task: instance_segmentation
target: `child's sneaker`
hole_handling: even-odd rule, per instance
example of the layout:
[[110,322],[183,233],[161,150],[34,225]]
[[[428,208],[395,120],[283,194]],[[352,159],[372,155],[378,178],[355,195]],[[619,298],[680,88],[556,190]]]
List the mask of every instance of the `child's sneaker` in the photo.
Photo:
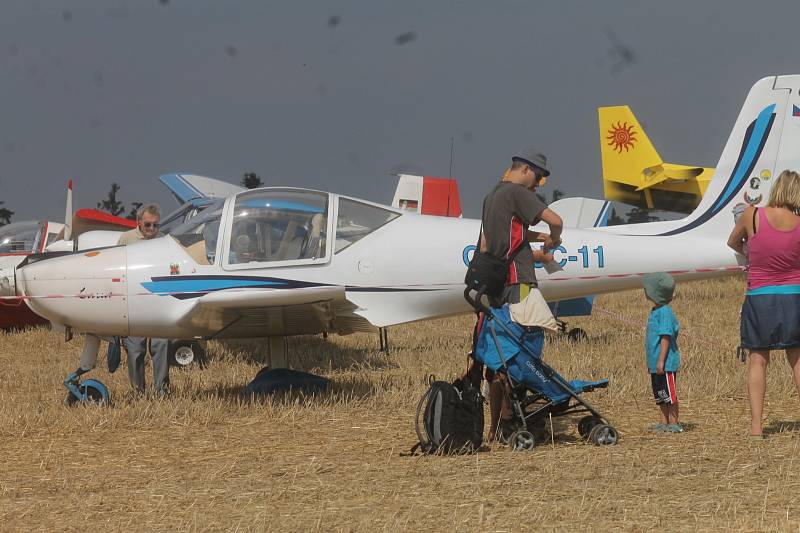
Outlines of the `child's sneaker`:
[[666,430],[667,432],[676,433],[682,433],[683,429],[681,425],[679,424],[670,424],[666,426]]
[[660,433],[667,432],[668,430],[668,425],[661,423],[659,423],[652,427],[651,431],[656,433]]

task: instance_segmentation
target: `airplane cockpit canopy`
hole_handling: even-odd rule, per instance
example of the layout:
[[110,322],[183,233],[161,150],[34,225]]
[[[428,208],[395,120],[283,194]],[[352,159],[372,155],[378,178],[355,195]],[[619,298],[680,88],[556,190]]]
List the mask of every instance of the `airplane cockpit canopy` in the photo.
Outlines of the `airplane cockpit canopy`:
[[227,265],[282,262],[316,263],[328,255],[329,195],[321,192],[298,189],[263,189],[241,193],[236,197],[231,224]]
[[315,264],[326,262],[333,254],[337,254],[403,214],[391,209],[345,197],[339,197],[334,221],[332,199],[338,198],[327,193],[304,189],[284,188],[270,188],[242,192],[236,196],[224,227],[220,226],[225,205],[225,199],[216,200],[198,215],[171,229],[168,234],[179,241],[198,263],[215,264],[218,243],[224,238],[223,263],[232,268],[251,268],[263,266]]
[[37,248],[40,226],[38,221],[26,221],[24,222],[17,222],[0,227],[0,254],[15,253],[33,253]]

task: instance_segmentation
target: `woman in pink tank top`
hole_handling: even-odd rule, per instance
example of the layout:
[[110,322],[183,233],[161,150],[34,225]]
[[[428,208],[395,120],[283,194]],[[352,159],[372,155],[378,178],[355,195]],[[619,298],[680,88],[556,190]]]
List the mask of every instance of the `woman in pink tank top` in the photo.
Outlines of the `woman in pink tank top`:
[[762,427],[763,406],[766,387],[766,372],[771,350],[784,349],[791,367],[796,387],[800,395],[800,215],[800,175],[796,172],[784,170],[772,186],[767,208],[748,207],[738,220],[728,240],[728,245],[740,254],[748,256],[747,293],[742,307],[740,329],[741,347],[749,350],[747,383],[751,412],[751,438],[763,438]]

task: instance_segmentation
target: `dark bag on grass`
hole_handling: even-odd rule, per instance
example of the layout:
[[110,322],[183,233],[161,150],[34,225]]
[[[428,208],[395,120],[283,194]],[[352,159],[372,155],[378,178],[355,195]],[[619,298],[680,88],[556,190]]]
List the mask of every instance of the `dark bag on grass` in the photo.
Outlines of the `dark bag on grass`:
[[472,453],[480,447],[483,439],[484,419],[483,398],[479,390],[460,380],[453,384],[442,381],[433,381],[421,399],[417,408],[415,428],[419,441],[411,450],[412,454],[419,450],[426,454],[443,453]]

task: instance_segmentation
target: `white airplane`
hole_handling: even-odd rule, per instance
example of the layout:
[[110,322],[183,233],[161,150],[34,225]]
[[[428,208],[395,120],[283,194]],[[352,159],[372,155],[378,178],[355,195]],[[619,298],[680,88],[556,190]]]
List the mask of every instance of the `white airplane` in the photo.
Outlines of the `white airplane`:
[[[464,274],[481,225],[479,220],[417,215],[370,202],[331,193],[295,188],[272,187],[246,191],[215,203],[168,236],[123,247],[30,256],[16,270],[18,295],[27,299],[36,312],[63,328],[96,335],[180,338],[272,337],[270,344],[279,350],[284,336],[328,332],[343,334],[473,311],[464,300]],[[567,228],[551,268],[538,268],[541,291],[549,302],[640,287],[643,273],[668,270],[679,282],[739,273],[744,260],[725,245],[734,221],[731,208],[743,201],[763,203],[771,182],[763,176],[800,166],[800,75],[763,78],[752,87],[720,158],[715,176],[696,211],[682,220],[597,228]],[[757,202],[747,187],[752,175],[762,176]]]

